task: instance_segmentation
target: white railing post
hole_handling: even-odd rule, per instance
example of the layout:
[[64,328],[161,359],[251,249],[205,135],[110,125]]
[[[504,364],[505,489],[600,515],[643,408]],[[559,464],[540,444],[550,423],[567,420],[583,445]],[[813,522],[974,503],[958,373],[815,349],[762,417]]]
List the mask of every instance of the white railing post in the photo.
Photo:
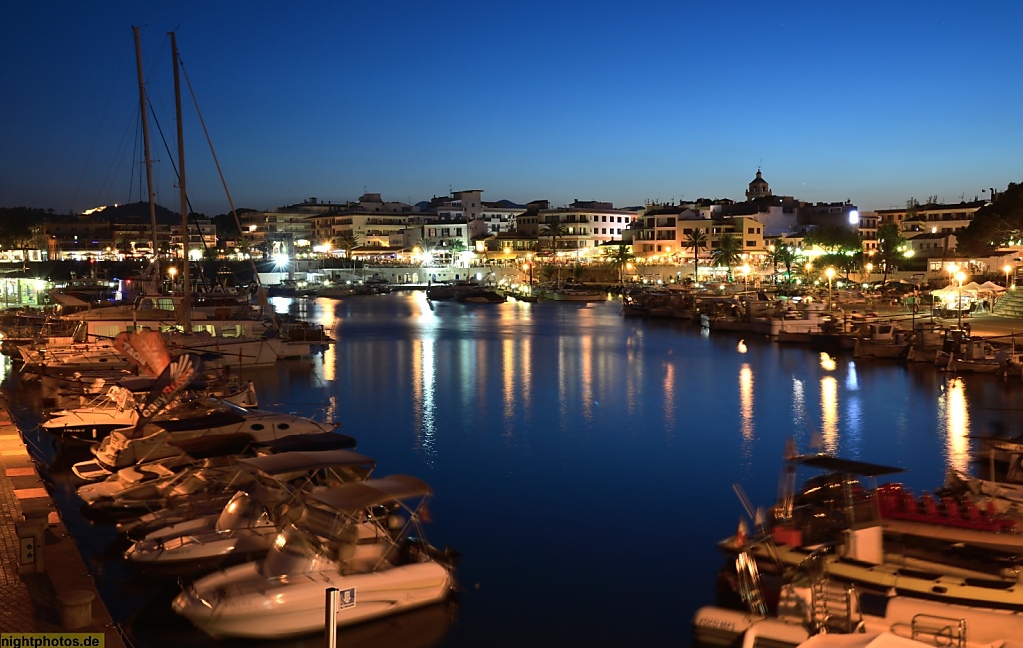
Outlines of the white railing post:
[[336,617],[338,606],[338,589],[332,587],[326,589],[325,629],[326,635],[326,648],[336,648],[337,617]]

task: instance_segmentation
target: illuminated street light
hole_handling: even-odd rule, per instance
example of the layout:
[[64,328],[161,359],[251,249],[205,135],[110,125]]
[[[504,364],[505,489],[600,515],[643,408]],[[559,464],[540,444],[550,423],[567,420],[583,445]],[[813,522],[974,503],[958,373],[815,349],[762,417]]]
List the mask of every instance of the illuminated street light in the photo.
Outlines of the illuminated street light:
[[748,292],[748,288],[749,274],[751,270],[750,266],[748,264],[744,264],[741,268],[744,275],[745,287],[745,291]]
[[1012,269],[1011,265],[1006,264],[1003,268],[1004,273],[1005,271],[1006,279],[1005,286],[1008,290],[1009,286],[1009,275]]
[[957,309],[958,315],[958,328],[962,330],[962,286],[966,275],[961,271],[956,273],[955,277],[959,284]]
[[828,307],[829,313],[832,309],[832,280],[835,275],[835,269],[832,267],[828,267],[825,271],[828,281]]

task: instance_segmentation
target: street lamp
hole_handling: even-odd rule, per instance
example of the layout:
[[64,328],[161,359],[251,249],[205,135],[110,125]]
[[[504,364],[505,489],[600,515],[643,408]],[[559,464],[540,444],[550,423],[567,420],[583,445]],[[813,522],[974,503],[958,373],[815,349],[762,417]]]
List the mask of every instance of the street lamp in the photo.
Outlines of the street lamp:
[[958,322],[958,328],[962,330],[962,286],[966,275],[961,271],[956,273],[955,277],[958,282],[958,300],[957,304]]
[[1006,279],[1005,286],[1007,290],[1009,287],[1009,275],[1012,269],[1011,265],[1006,264],[1003,268],[1004,273],[1005,271]]
[[749,264],[744,264],[741,268],[744,275],[744,279],[745,285],[744,291],[748,293],[748,286],[749,274],[751,270]]
[[825,271],[828,281],[828,307],[829,313],[832,309],[832,280],[835,274],[835,269],[832,267],[827,267]]

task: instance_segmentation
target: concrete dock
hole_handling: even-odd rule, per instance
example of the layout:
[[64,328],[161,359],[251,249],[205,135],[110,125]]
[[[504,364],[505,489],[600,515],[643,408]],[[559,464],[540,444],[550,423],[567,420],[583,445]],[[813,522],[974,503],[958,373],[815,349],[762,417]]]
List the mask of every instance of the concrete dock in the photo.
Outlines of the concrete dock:
[[0,633],[103,633],[105,648],[124,648],[125,644],[120,631],[113,621],[74,541],[69,535],[17,428],[11,421],[4,403],[0,404],[0,538]]

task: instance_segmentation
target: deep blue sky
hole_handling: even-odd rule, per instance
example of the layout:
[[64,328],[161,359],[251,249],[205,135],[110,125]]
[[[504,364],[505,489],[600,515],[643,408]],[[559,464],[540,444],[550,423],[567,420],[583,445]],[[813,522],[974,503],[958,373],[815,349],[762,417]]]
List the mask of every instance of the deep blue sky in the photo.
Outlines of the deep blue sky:
[[[270,209],[314,196],[325,201],[348,201],[369,190],[389,199],[414,202],[461,189],[483,189],[485,200],[603,200],[619,206],[702,197],[740,199],[759,165],[775,193],[815,202],[851,200],[865,210],[902,206],[908,198],[971,199],[1021,179],[1023,85],[1019,82],[1023,4],[1015,0],[984,2],[707,2],[665,1],[373,2],[64,1],[0,4],[0,205],[51,208],[59,213],[144,198],[134,168],[138,102],[132,26],[140,26],[147,83],[159,122],[176,157],[169,31],[173,31],[235,207]],[[228,211],[228,202],[185,87],[186,172],[192,208],[211,215]],[[156,123],[152,123],[158,202],[177,211],[180,202]]]

